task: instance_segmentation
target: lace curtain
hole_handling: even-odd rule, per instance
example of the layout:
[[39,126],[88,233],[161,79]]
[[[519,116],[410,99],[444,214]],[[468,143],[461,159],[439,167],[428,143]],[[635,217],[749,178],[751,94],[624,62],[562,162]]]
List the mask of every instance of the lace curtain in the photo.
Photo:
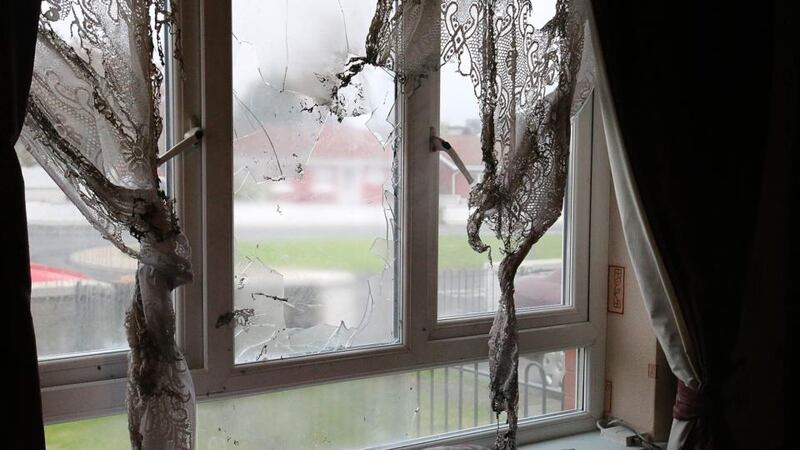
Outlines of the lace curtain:
[[[502,244],[498,276],[502,294],[490,333],[489,348],[491,404],[496,414],[505,412],[509,430],[497,436],[496,448],[516,448],[518,390],[518,342],[514,296],[514,279],[518,268],[533,246],[561,214],[566,184],[570,142],[570,118],[582,105],[592,88],[594,68],[589,45],[585,45],[587,24],[584,3],[579,0],[557,0],[552,18],[539,28],[532,25],[533,2],[522,0],[379,0],[367,40],[365,56],[351,59],[350,67],[339,77],[344,87],[366,63],[392,69],[408,90],[413,89],[431,72],[448,62],[457,62],[461,74],[470,78],[481,109],[481,145],[484,170],[482,181],[473,186],[469,204],[471,212],[467,227],[468,242],[477,253],[491,251],[480,235],[482,227],[488,227]],[[431,19],[440,20],[440,24],[424,23]],[[440,37],[431,38],[432,32],[440,32]],[[439,40],[440,47],[429,45]],[[439,15],[428,10],[440,9]]]
[[120,250],[138,260],[134,295],[125,318],[130,349],[127,400],[131,444],[134,449],[189,449],[193,447],[195,414],[193,386],[186,363],[175,342],[175,323],[170,291],[191,279],[189,244],[180,231],[173,207],[160,187],[156,161],[162,126],[159,110],[162,75],[159,65],[164,57],[160,37],[172,18],[167,0],[140,0],[117,2],[109,0],[46,0],[42,5],[32,83],[25,124],[20,141],[97,230]]

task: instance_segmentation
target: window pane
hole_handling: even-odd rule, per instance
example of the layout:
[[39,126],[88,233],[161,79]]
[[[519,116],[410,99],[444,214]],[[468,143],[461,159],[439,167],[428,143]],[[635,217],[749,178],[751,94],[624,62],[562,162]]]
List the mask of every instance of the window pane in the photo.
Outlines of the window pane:
[[31,311],[34,323],[39,359],[45,359],[94,352],[127,349],[124,327],[124,314],[132,296],[136,261],[116,249],[93,228],[27,151],[21,149],[16,151],[21,163],[25,186],[32,282],[31,297]]
[[376,2],[370,0],[296,1],[235,0],[233,4],[234,164],[235,310],[221,321],[234,324],[236,364],[340,350],[360,346],[399,342],[395,281],[396,189],[398,176],[394,140],[394,78],[388,72],[370,67],[355,79],[355,86],[339,92],[336,108],[330,104],[331,90],[351,54],[361,54]]
[[[25,148],[22,142],[18,142],[16,148],[24,176],[32,280],[31,309],[36,336],[38,356],[40,360],[76,356],[93,353],[127,350],[128,346],[124,325],[125,314],[133,294],[137,262],[103,239]],[[166,106],[168,97],[171,60],[170,35],[163,30],[162,38],[166,45],[166,68],[156,54],[153,61],[167,77],[161,87],[159,114],[164,120],[165,129],[170,130]],[[71,19],[51,23],[55,32],[76,49],[85,44],[78,41],[71,31]],[[166,189],[169,171],[167,165],[157,168],[162,188]],[[163,152],[168,144],[167,133],[162,132],[158,142],[159,153]],[[139,244],[129,237],[128,245],[135,249]]]
[[[287,390],[264,394],[201,403],[198,408],[198,449],[306,449],[310,448],[347,449],[385,445],[493,424],[497,422],[490,408],[488,385],[488,362],[476,362]],[[539,417],[547,414],[578,409],[576,398],[578,349],[526,355],[520,356],[520,387],[519,414],[521,418]],[[47,448],[85,450],[125,447],[127,436],[125,418],[122,415],[46,426]]]
[[[487,254],[475,253],[468,244],[466,226],[470,210],[468,206],[470,186],[451,159],[444,153],[440,155],[439,184],[438,314],[441,319],[473,314],[490,313],[496,310],[501,295],[496,271],[502,256],[498,240],[493,236],[488,226],[482,228],[483,241],[492,246],[492,265]],[[470,79],[459,72],[458,64],[451,62],[441,68],[441,109],[440,131],[442,138],[450,142],[476,180],[480,180],[483,170],[480,145],[480,121],[479,106]],[[518,270],[515,282],[515,301],[518,309],[562,305],[562,282],[564,222],[562,216],[533,248]]]

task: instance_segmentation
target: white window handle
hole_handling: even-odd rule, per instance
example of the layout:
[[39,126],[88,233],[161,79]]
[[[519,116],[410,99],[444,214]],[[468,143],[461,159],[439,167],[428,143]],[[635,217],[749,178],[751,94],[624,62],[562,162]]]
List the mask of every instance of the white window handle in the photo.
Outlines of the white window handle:
[[456,165],[459,170],[466,179],[470,185],[474,182],[474,179],[457,153],[450,143],[437,136],[435,128],[431,126],[430,131],[431,152],[437,152],[442,151],[449,155],[452,160]]
[[162,155],[157,158],[157,165],[160,166],[176,156],[200,143],[203,136],[203,129],[200,127],[193,127],[184,134],[184,138]]

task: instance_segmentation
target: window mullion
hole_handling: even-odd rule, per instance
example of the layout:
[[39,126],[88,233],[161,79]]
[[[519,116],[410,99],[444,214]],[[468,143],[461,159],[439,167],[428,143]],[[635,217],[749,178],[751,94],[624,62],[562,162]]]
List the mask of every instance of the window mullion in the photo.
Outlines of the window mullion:
[[[405,181],[404,192],[403,231],[405,251],[403,255],[404,285],[403,289],[406,332],[404,341],[414,354],[423,351],[436,324],[437,308],[438,204],[439,185],[438,180],[439,153],[431,151],[431,130],[438,130],[440,110],[440,80],[438,71],[422,79],[419,85],[408,86],[403,105],[404,116],[403,151],[404,168],[403,173]],[[438,40],[439,27],[432,31],[425,30],[416,34]],[[421,20],[423,24],[439,24],[438,20]],[[429,11],[438,12],[438,8]]]
[[[178,344],[182,347],[188,366],[193,369],[204,367],[204,314],[203,289],[204,285],[203,209],[202,195],[203,191],[203,153],[199,147],[177,156],[171,163],[173,177],[172,184],[177,212],[180,218],[183,231],[190,243],[192,250],[193,282],[177,288],[175,295]],[[200,58],[200,11],[196,2],[183,1],[178,6],[178,19],[181,32],[181,47],[182,61],[175,63],[181,65],[172,71],[170,95],[168,99],[171,105],[173,123],[171,128],[173,141],[180,140],[186,130],[196,125],[202,116],[201,89],[202,76]]]
[[216,318],[233,309],[233,233],[232,156],[233,148],[231,86],[231,0],[206,0],[201,2],[200,53],[202,110],[201,124],[205,130],[201,151],[202,165],[202,252],[203,256],[202,281],[203,296],[192,300],[197,302],[201,298],[206,308],[204,320],[205,342],[205,370],[194,371],[193,375],[199,399],[206,393],[223,389],[224,381],[233,369],[233,334],[229,327],[216,327]]

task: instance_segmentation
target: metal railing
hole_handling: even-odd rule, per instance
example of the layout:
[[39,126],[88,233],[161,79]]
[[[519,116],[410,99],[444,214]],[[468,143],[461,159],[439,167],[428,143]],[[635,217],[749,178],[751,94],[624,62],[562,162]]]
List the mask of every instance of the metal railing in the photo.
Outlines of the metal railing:
[[75,283],[57,283],[53,286],[35,288],[32,293],[31,306],[37,338],[37,347],[40,358],[46,358],[61,355],[92,352],[127,348],[127,343],[124,330],[125,311],[131,300],[133,285],[125,283],[110,284],[91,281],[80,281]]
[[[500,293],[496,272],[492,267],[487,267],[459,269],[446,269],[438,271],[438,317],[449,317],[486,312],[493,312],[496,308]],[[554,270],[553,266],[521,265],[517,272],[517,278],[542,273],[548,273]]]
[[491,268],[440,270],[438,274],[438,309],[440,317],[448,317],[493,310],[491,303],[496,296],[494,278],[494,274]]
[[[415,430],[418,437],[492,424],[491,409],[489,403],[488,383],[489,379],[488,363],[477,363],[446,367],[442,369],[430,369],[416,372],[417,408],[415,412]],[[561,379],[558,385],[548,384],[548,377],[541,362],[521,357],[520,364],[521,372],[523,376],[519,383],[521,395],[521,417],[532,417],[554,412],[550,407],[555,403],[563,411],[565,404]],[[451,407],[456,409],[456,421],[451,423]],[[423,430],[423,419],[427,419],[427,426]],[[423,397],[427,402],[423,411]],[[481,415],[485,412],[486,416],[481,420]],[[443,391],[440,395],[437,389]]]

